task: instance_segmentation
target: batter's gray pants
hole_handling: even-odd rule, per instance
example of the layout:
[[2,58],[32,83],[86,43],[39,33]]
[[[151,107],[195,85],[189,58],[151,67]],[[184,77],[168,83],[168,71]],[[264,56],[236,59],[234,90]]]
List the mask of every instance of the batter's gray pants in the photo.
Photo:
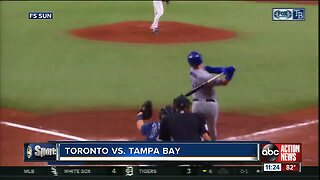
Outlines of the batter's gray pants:
[[192,105],[192,112],[195,113],[201,113],[205,116],[207,123],[208,131],[212,140],[216,140],[217,138],[217,133],[216,126],[219,112],[217,100],[216,102],[194,101]]

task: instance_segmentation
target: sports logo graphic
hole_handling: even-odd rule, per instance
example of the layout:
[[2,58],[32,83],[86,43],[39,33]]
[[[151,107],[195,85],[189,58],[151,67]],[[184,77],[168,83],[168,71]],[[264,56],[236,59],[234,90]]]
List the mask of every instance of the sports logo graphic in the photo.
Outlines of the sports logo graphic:
[[32,148],[29,144],[29,146],[27,146],[26,153],[28,159],[30,159],[32,156]]
[[280,153],[278,147],[273,144],[269,144],[265,145],[262,149],[262,152],[261,153],[265,160],[269,161],[270,162],[271,162],[275,161],[278,157]]
[[126,176],[132,176],[133,174],[133,167],[130,166],[126,168],[125,173],[126,171]]
[[270,164],[270,162],[276,163],[277,162],[282,162],[280,163],[287,162],[301,162],[302,160],[302,147],[301,143],[275,143],[271,144],[261,144],[261,161]]
[[274,11],[273,14],[276,19],[290,19],[292,16],[292,12],[288,9],[278,9]]
[[53,12],[29,12],[28,17],[30,19],[53,19]]
[[51,171],[54,176],[58,176],[58,172],[55,166],[52,166],[51,169]]
[[305,8],[273,8],[272,11],[272,20],[275,21],[304,21],[305,19]]
[[57,153],[56,148],[56,144],[54,143],[25,143],[24,146],[24,160],[29,162],[36,161],[41,161],[56,160],[56,155]]

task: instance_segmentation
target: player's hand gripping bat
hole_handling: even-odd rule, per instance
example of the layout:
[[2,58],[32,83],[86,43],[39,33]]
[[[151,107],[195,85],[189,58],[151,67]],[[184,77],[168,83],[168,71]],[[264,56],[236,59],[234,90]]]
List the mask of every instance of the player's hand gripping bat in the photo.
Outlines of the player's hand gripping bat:
[[223,75],[225,73],[221,73],[217,75],[208,80],[200,85],[194,88],[184,95],[187,97],[198,91],[200,89],[209,83]]

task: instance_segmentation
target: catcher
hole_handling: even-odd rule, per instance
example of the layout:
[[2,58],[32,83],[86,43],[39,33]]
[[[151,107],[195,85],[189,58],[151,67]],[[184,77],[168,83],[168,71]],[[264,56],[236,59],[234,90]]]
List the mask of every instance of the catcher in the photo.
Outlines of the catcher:
[[[141,107],[138,111],[137,116],[137,120],[136,124],[138,129],[145,138],[146,141],[157,141],[159,140],[160,126],[160,122],[157,121],[149,122],[146,123],[145,121],[150,119],[152,116],[152,110],[153,112],[152,106],[152,102],[150,101],[146,101]],[[167,116],[168,114],[172,114],[173,113],[173,109],[169,106],[164,107],[166,108],[161,108],[159,114],[159,118],[160,120]]]
[[200,140],[211,141],[209,134],[207,130],[205,118],[202,114],[194,113],[190,113],[190,107],[191,103],[186,97],[181,95],[173,100],[172,106],[168,106],[160,109],[159,116],[160,122],[155,121],[146,123],[143,121],[150,119],[152,116],[152,105],[151,101],[147,101],[142,105],[137,114],[137,127],[141,134],[146,137],[146,141],[202,141]]

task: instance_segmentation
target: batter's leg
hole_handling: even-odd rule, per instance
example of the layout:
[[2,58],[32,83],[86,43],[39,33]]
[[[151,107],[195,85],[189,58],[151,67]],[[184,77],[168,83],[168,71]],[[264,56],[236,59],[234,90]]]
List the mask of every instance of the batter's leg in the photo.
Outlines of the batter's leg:
[[211,108],[207,110],[209,111],[208,115],[208,120],[206,121],[211,122],[210,127],[208,124],[208,128],[211,135],[210,135],[212,140],[216,140],[217,138],[217,123],[219,111],[218,106],[218,104],[214,102],[211,102],[209,107]]
[[194,102],[192,108],[192,112],[198,113],[202,113],[205,117],[207,122],[208,130],[209,133],[212,140],[216,140],[217,138],[217,130],[216,126],[218,117],[218,112],[219,112],[218,108],[218,104],[215,102]]

